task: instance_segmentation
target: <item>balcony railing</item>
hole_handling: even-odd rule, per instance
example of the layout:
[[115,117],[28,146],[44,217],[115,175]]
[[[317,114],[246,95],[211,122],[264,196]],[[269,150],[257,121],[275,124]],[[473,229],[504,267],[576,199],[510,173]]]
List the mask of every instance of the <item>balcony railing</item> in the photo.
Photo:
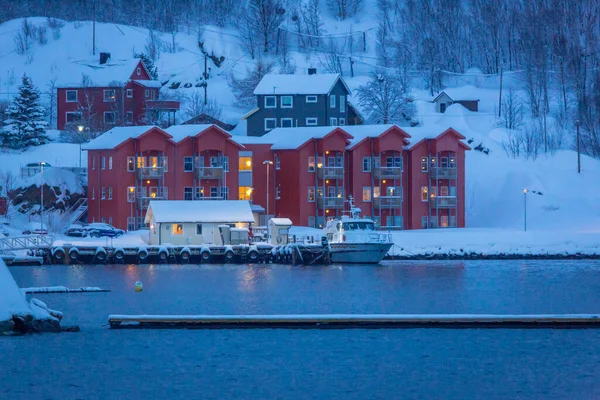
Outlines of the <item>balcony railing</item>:
[[343,179],[344,175],[344,168],[342,167],[324,167],[324,166],[317,169],[318,178],[321,179]]
[[453,208],[457,206],[457,200],[456,196],[434,196],[429,198],[429,204],[431,208]]
[[162,178],[164,174],[164,168],[162,167],[143,167],[141,168],[137,168],[137,172],[138,178],[145,179],[155,179]]
[[139,197],[138,200],[138,207],[141,209],[147,209],[149,205],[149,202],[152,201],[164,200],[164,197]]
[[317,204],[319,208],[334,209],[343,209],[344,203],[344,199],[341,197],[320,197],[318,198],[317,199]]
[[223,177],[223,167],[219,166],[220,167],[199,167],[195,169],[196,177],[198,179],[222,179]]
[[430,175],[432,178],[443,179],[456,179],[457,175],[457,171],[456,167],[431,167],[429,171]]
[[402,174],[402,168],[400,167],[376,167],[374,170],[374,175],[375,179],[397,179],[401,178]]
[[402,196],[379,196],[381,197],[376,197],[372,200],[374,200],[374,207],[379,209],[380,208],[396,208],[401,207],[402,203]]

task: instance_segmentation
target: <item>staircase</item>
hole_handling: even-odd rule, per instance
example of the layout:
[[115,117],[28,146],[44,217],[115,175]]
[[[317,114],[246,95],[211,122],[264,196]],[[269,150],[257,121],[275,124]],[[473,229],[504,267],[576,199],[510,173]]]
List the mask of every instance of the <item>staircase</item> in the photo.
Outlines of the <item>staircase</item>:
[[57,232],[63,232],[67,230],[71,224],[73,224],[81,219],[88,209],[88,203],[87,198],[81,198],[66,211],[60,222],[56,228]]

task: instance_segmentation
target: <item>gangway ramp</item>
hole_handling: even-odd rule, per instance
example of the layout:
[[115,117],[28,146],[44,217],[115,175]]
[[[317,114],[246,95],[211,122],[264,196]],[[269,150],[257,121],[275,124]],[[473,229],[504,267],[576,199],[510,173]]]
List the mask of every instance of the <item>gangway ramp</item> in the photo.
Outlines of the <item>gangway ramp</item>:
[[47,249],[51,248],[55,240],[55,237],[51,235],[25,235],[23,236],[4,237],[0,238],[0,253],[22,250],[28,250]]

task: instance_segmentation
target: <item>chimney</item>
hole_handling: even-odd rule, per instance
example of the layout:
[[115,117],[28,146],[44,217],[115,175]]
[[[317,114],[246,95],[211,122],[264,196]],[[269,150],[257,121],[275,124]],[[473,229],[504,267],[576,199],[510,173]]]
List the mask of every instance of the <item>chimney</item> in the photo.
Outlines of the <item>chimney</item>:
[[100,55],[100,65],[105,64],[108,60],[110,57],[110,53],[105,52],[101,52]]
[[315,68],[308,68],[308,75],[313,75],[317,74],[317,69]]

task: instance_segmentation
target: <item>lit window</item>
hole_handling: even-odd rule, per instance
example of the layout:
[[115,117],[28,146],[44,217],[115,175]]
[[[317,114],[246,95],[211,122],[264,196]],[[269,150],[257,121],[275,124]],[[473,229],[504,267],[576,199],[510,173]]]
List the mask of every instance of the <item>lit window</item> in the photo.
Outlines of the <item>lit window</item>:
[[239,200],[251,200],[252,190],[252,188],[248,186],[239,186],[238,193],[239,197],[238,195]]
[[242,171],[252,171],[252,157],[248,156],[242,156],[244,157],[239,157],[239,170]]
[[315,157],[308,157],[308,172],[315,172]]
[[422,186],[424,187],[421,187],[421,201],[423,202],[427,202],[428,200],[428,188],[426,186]]
[[315,188],[313,187],[309,187],[308,190],[308,201],[310,202],[314,202],[315,200]]
[[375,186],[373,189],[373,198],[379,198],[380,196],[380,188],[379,186]]
[[127,171],[130,172],[134,172],[135,168],[135,158],[131,156],[127,157]]
[[197,187],[195,187],[195,198],[196,200],[203,199],[204,197],[204,188],[201,186]]
[[183,235],[183,224],[173,224],[171,234],[174,235]]
[[103,96],[104,102],[115,102],[116,98],[115,95],[115,90],[104,90],[103,92]]
[[138,156],[137,159],[137,168],[145,168],[146,164],[146,158],[141,156]]
[[363,187],[362,192],[362,198],[363,202],[371,202],[371,187]]
[[422,157],[421,160],[421,171],[423,172],[427,172],[428,170],[428,157]]

